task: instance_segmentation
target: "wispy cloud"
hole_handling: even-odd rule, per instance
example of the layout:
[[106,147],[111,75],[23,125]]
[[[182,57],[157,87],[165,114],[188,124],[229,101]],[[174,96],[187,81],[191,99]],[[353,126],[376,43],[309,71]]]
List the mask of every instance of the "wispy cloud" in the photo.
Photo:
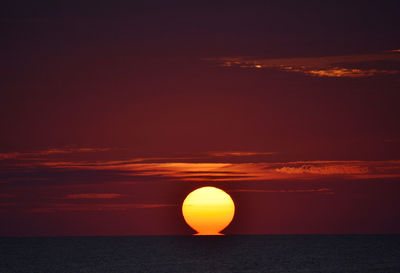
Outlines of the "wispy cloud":
[[[245,151],[222,151],[218,152],[201,153],[197,156],[193,155],[189,157],[150,157],[130,158],[122,160],[104,160],[98,159],[94,161],[82,160],[85,156],[71,157],[69,161],[62,160],[58,157],[45,157],[40,160],[32,159],[27,159],[22,162],[13,162],[5,164],[11,168],[8,172],[6,167],[0,171],[0,181],[4,184],[18,183],[23,184],[36,179],[40,185],[44,182],[48,184],[55,180],[60,181],[61,177],[73,177],[79,183],[84,183],[82,176],[91,177],[90,181],[85,183],[96,183],[94,177],[99,176],[101,181],[158,181],[162,180],[183,181],[263,181],[295,179],[319,179],[323,177],[345,177],[351,179],[389,178],[400,178],[400,161],[308,161],[286,162],[270,162],[272,158],[268,158],[268,163],[262,160],[263,156],[269,156],[275,154],[271,152]],[[108,199],[121,197],[116,193],[99,193],[95,191],[68,195],[66,199]],[[56,149],[43,151],[38,154],[47,154],[77,152],[103,151],[105,149],[83,148],[75,148],[73,149]],[[23,168],[23,172],[18,171],[18,168]],[[65,183],[69,179],[61,179]],[[192,162],[194,158],[197,162]]]
[[253,189],[239,189],[231,190],[231,192],[240,192],[259,193],[317,193],[330,194],[334,194],[334,191],[328,188],[320,188],[316,189],[289,189],[273,190]]
[[34,208],[29,209],[28,211],[34,213],[46,213],[68,211],[76,211],[74,212],[83,211],[123,211],[135,209],[152,209],[170,207],[174,207],[178,205],[174,204],[92,204],[94,203],[86,204],[78,204],[60,203],[58,204],[50,204],[46,206]]
[[40,157],[59,154],[70,154],[74,153],[93,152],[101,152],[111,150],[108,148],[91,148],[84,147],[80,148],[73,148],[53,149],[49,149],[37,151],[29,152],[16,152],[4,153],[0,153],[0,160],[13,159],[31,159],[36,157]]
[[348,77],[352,78],[369,77],[373,76],[377,74],[388,74],[386,75],[396,74],[400,72],[397,70],[389,70],[367,69],[352,69],[346,68],[334,67],[332,68],[323,69],[309,70],[294,70],[292,71],[298,72],[302,72],[302,73],[314,76],[325,77]]
[[230,162],[220,163],[204,163],[174,162],[138,163],[126,163],[122,161],[120,164],[112,164],[97,162],[94,164],[90,162],[43,162],[42,165],[51,168],[69,170],[91,170],[124,172],[122,173],[127,176],[145,177],[147,176],[162,179],[166,179],[192,181],[231,181],[272,180],[291,179],[295,178],[302,179],[317,179],[323,176],[345,176],[349,178],[356,178],[361,179],[377,177],[400,177],[400,161],[314,161],[280,162],[268,163],[264,162],[250,163],[234,163]]
[[227,157],[232,156],[236,157],[251,156],[258,156],[269,155],[273,155],[277,153],[273,152],[258,152],[240,151],[224,151],[220,152],[209,152],[208,154],[212,156],[223,157]]
[[[370,77],[379,74],[392,75],[400,72],[400,64],[397,69],[389,68],[384,69],[377,67],[379,61],[381,65],[387,63],[400,63],[400,54],[393,54],[399,50],[390,50],[392,51],[374,54],[354,55],[332,56],[297,58],[284,58],[274,59],[251,57],[235,57],[209,58],[204,60],[216,63],[217,65],[225,67],[238,67],[246,69],[278,69],[284,71],[301,73],[312,76],[323,77],[352,78]],[[367,67],[369,66],[374,66],[376,67]]]
[[111,193],[85,193],[81,194],[70,194],[65,197],[65,199],[109,199],[121,197],[121,194]]
[[304,165],[291,167],[286,167],[277,168],[276,171],[278,172],[290,174],[309,174],[332,175],[336,175],[340,174],[347,175],[352,175],[367,174],[369,171],[368,166],[362,166],[347,164],[349,165],[343,164],[335,164],[331,165],[327,164],[319,164],[317,165],[312,164],[308,165]]

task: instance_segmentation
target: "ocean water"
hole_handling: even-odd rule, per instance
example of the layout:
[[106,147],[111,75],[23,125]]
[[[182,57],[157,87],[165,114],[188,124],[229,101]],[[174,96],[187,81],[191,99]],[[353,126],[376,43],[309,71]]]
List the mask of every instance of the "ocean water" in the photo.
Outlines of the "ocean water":
[[310,272],[358,272],[362,273],[375,272],[383,273],[387,272],[400,273],[400,235],[287,235],[283,236],[143,236],[121,237],[50,237],[28,238],[0,238],[0,273],[23,272],[38,273],[55,272],[59,273],[68,272],[91,272],[95,273],[108,272],[182,272],[190,273],[199,272]]

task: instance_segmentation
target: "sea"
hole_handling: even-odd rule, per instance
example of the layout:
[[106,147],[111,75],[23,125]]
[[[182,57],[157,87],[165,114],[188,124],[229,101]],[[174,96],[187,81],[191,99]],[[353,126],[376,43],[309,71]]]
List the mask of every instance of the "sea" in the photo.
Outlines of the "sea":
[[303,272],[323,272],[327,273],[352,272],[366,273],[370,272],[389,273],[400,273],[400,235],[258,235],[244,236],[231,235],[227,236],[138,236],[116,237],[70,237],[0,238],[0,273],[20,272],[39,273],[58,272],[56,273],[71,272],[99,273],[106,272],[118,273],[127,272],[183,272],[187,273],[204,272],[266,272],[270,273]]

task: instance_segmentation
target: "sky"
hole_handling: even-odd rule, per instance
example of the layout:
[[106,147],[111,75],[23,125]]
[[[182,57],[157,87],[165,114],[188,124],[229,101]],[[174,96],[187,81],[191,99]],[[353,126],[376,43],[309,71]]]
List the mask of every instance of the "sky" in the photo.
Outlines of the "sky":
[[0,3],[0,129],[0,236],[155,235],[187,235],[195,233],[183,221],[181,206],[186,195],[198,187],[213,186],[223,189],[232,196],[236,206],[236,215],[224,234],[329,234],[400,233],[400,106],[400,18],[396,1],[169,1],[68,1],[6,1]]

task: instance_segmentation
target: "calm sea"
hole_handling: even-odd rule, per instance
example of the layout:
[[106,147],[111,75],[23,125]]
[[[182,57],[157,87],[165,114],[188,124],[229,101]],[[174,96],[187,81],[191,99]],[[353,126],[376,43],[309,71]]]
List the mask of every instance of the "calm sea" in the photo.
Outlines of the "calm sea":
[[23,272],[37,273],[56,272],[91,272],[95,273],[108,272],[183,272],[187,273],[202,272],[356,272],[364,273],[373,272],[387,272],[400,273],[400,236],[396,235],[288,235],[286,236],[153,236],[113,237],[63,237],[19,238],[0,238],[0,273]]

